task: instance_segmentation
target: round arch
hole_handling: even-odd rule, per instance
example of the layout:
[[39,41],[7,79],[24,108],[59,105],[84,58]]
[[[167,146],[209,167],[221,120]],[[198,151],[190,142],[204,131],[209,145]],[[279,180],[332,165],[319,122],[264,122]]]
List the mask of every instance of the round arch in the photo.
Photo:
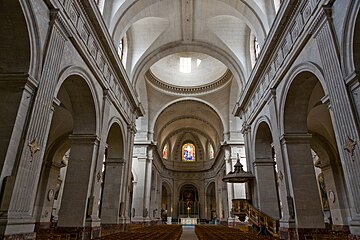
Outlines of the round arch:
[[59,79],[55,90],[55,97],[57,96],[60,89],[63,85],[64,82],[72,76],[78,77],[82,79],[86,84],[91,94],[91,97],[93,101],[95,114],[96,123],[95,128],[95,132],[98,136],[100,132],[100,127],[99,123],[101,122],[100,119],[100,93],[96,90],[95,81],[91,81],[93,78],[86,70],[80,67],[76,66],[71,66],[62,70],[59,75]]
[[124,140],[126,139],[126,130],[125,130],[123,121],[117,117],[114,117],[110,119],[108,126],[108,131],[107,136],[109,136],[110,132],[112,128],[112,127],[117,126],[119,129],[119,134],[121,141],[122,157],[125,158],[126,150],[127,149],[126,144]]
[[154,132],[156,123],[159,117],[164,110],[173,105],[180,102],[187,101],[194,101],[199,102],[204,104],[208,107],[212,109],[211,110],[215,112],[217,116],[220,120],[224,130],[224,132],[227,132],[228,131],[228,127],[222,115],[218,109],[212,104],[206,101],[199,98],[193,97],[184,97],[182,98],[176,99],[168,103],[158,110],[158,111],[155,115],[152,121],[150,121],[149,126],[149,132]]
[[285,109],[286,101],[290,88],[291,87],[293,82],[303,73],[307,73],[313,76],[320,82],[321,86],[324,91],[325,96],[329,95],[328,94],[327,86],[321,69],[319,66],[314,63],[310,62],[306,62],[295,66],[289,70],[289,73],[283,78],[285,79],[289,79],[286,83],[285,87],[282,90],[279,97],[280,98],[279,109],[279,128],[280,135],[285,133],[285,127],[284,123],[285,115]]
[[[135,3],[129,0],[125,0],[110,20],[109,27],[109,31],[113,37],[113,39],[117,40],[126,32],[133,22],[137,21],[136,16],[140,15],[140,12],[149,7],[157,3],[157,0],[141,0]],[[266,32],[271,28],[269,24],[264,25],[267,20],[265,15],[253,0],[243,0],[232,2],[221,0],[220,2],[223,4],[233,8],[246,19],[250,19],[247,22],[252,29],[261,29],[261,32],[263,35],[262,39],[265,39]],[[128,11],[134,7],[138,11]],[[136,7],[138,3],[142,7]],[[122,19],[131,20],[126,22]],[[260,38],[260,33],[257,33],[259,36]],[[123,29],[121,31],[117,29]]]
[[360,44],[360,36],[359,32],[360,26],[360,1],[351,1],[347,10],[346,18],[343,25],[342,29],[342,41],[341,46],[343,54],[341,54],[341,62],[343,66],[345,73],[345,77],[355,72],[356,68],[355,57],[355,53],[356,49],[354,47],[355,43]]
[[197,52],[201,53],[206,54],[218,60],[226,65],[230,70],[241,89],[245,84],[245,77],[244,73],[246,72],[245,67],[230,50],[226,51],[216,46],[203,42],[192,42],[192,44],[184,44],[181,42],[171,42],[149,52],[145,52],[141,58],[137,62],[132,71],[130,76],[137,91],[139,90],[139,85],[143,79],[142,78],[151,66],[161,59],[169,55],[180,52]]
[[252,132],[252,134],[251,138],[252,142],[251,147],[253,154],[254,158],[256,156],[255,151],[256,141],[259,131],[261,131],[260,126],[263,126],[265,123],[269,129],[271,133],[271,137],[273,140],[272,131],[272,125],[270,120],[268,116],[263,115],[258,118],[257,119],[254,124],[254,127],[251,128]]

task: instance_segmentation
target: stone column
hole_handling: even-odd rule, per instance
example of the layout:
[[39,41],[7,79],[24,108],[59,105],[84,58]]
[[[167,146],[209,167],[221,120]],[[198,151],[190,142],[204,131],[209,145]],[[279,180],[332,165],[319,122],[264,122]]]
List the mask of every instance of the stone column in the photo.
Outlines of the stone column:
[[281,204],[282,204],[280,220],[280,228],[294,228],[295,226],[293,199],[291,196],[289,187],[288,183],[287,164],[284,160],[282,148],[282,145],[280,141],[280,136],[278,122],[278,109],[276,103],[276,91],[272,88],[269,93],[268,100],[268,104],[270,115],[271,125],[272,123],[271,129],[273,140],[274,149],[276,158],[276,162],[278,173],[278,177],[277,175],[279,185],[278,186],[279,196]]
[[136,131],[136,127],[134,123],[134,122],[130,124],[129,124],[127,128],[127,137],[128,135],[127,142],[128,142],[126,154],[126,159],[124,159],[123,176],[122,190],[121,199],[121,203],[119,203],[123,206],[120,210],[120,214],[122,223],[129,223],[130,221],[130,217],[128,213],[131,212],[131,207],[130,202],[133,200],[130,200],[130,190],[132,183],[132,178],[131,180],[132,172],[132,162],[134,143],[134,138]]
[[162,180],[159,172],[157,172],[157,173],[158,178],[157,176],[158,182],[157,180],[156,197],[157,201],[156,206],[157,210],[156,214],[156,218],[160,219],[161,221],[161,210],[162,194],[162,183],[161,185]]
[[332,123],[336,137],[337,144],[343,168],[350,205],[351,213],[350,231],[354,234],[360,235],[360,190],[359,185],[360,179],[359,175],[360,169],[360,164],[359,129],[356,123],[356,117],[350,99],[348,90],[342,75],[342,71],[337,51],[338,47],[336,42],[332,27],[331,10],[331,6],[322,6],[322,11],[319,20],[313,28],[313,33],[317,43],[323,67],[323,71],[327,87],[330,103],[330,112]]
[[151,215],[150,211],[150,207],[151,189],[152,169],[153,159],[153,150],[152,146],[149,146],[148,149],[148,157],[146,161],[145,178],[144,187],[145,185],[145,192],[144,197],[145,195],[144,203],[145,209],[145,213],[147,212],[146,220],[150,220],[150,215]]
[[[0,134],[3,137],[0,139],[2,148],[0,150],[0,189],[2,189],[2,184],[6,181],[5,178],[9,178],[12,174],[17,158],[18,147],[24,144],[22,137],[26,127],[26,121],[29,116],[34,97],[38,83],[30,76],[22,73],[23,74],[0,74],[0,92],[2,99],[0,102],[0,107],[2,119],[2,126]],[[12,189],[12,185],[11,188],[8,184],[3,189]],[[8,211],[8,205],[6,209]],[[0,210],[4,211],[5,209]]]
[[122,182],[123,178],[122,174],[124,165],[124,159],[120,158],[107,158],[105,162],[105,170],[103,190],[102,198],[101,213],[101,224],[119,224],[120,202],[120,198]]
[[[252,147],[251,140],[251,135],[250,137],[251,130],[251,126],[244,121],[242,126],[241,133],[243,134],[244,138],[246,162],[248,167],[247,166],[247,171],[249,171],[253,172],[253,165],[252,167],[250,161],[251,157],[253,159],[251,155],[251,145]],[[245,193],[246,199],[250,200],[250,202],[252,202],[254,198],[254,192],[252,192],[253,184],[251,183],[246,183],[245,189]]]
[[51,12],[51,19],[49,29],[49,36],[47,40],[46,56],[43,63],[43,69],[34,101],[27,132],[23,144],[21,152],[20,160],[17,171],[12,191],[7,220],[8,220],[5,235],[34,232],[34,225],[33,212],[40,173],[52,117],[52,109],[59,70],[65,44],[67,40],[67,34],[64,27],[61,23],[59,11],[55,10]]
[[[230,222],[234,220],[234,219],[230,214],[230,212],[232,208],[232,200],[234,197],[234,188],[233,183],[226,183],[227,187],[227,197],[228,195],[227,203],[228,217],[229,215],[228,220]],[[227,147],[226,149],[225,147],[224,161],[225,159],[226,174],[233,170],[233,166],[231,156],[231,149]]]
[[152,149],[147,145],[140,146],[136,146],[138,149],[138,155],[136,161],[134,158],[134,167],[137,171],[137,175],[138,179],[134,186],[133,207],[135,210],[135,215],[132,219],[133,222],[144,222],[144,220],[149,220],[150,212],[149,213],[150,201],[151,174],[152,166]]
[[150,207],[149,214],[151,219],[154,220],[155,220],[158,209],[157,208],[157,198],[156,194],[157,190],[157,179],[158,175],[156,171],[153,171],[152,173],[150,198]]
[[107,147],[107,142],[106,144],[107,139],[109,119],[109,115],[111,103],[110,95],[108,90],[104,90],[103,95],[103,106],[101,116],[102,116],[101,135],[99,144],[97,157],[95,171],[94,170],[95,176],[95,181],[93,181],[92,191],[91,195],[92,195],[93,200],[91,208],[89,212],[90,216],[87,216],[87,226],[99,226],[100,224],[99,211],[100,207],[99,206],[99,202],[102,201],[101,197],[101,193],[102,183],[105,177],[102,175],[103,167],[103,163],[105,154],[105,150]]
[[296,227],[300,229],[305,228],[325,228],[324,220],[315,173],[310,144],[311,136],[310,134],[304,134],[295,133],[291,134],[284,134],[281,139],[283,147],[285,161],[288,163],[287,170],[288,180],[289,178],[290,193],[293,198],[294,203]]
[[93,135],[70,135],[69,137],[71,145],[68,167],[66,175],[63,195],[61,207],[59,213],[58,227],[77,228],[81,228],[85,226],[85,220],[91,213],[93,199],[91,196],[91,190],[93,179],[93,175],[95,167],[99,140],[97,136]]
[[258,206],[261,211],[276,219],[280,219],[279,212],[279,205],[277,189],[277,180],[275,174],[275,161],[271,158],[256,158],[254,162],[254,172],[256,177],[256,181],[258,202]]

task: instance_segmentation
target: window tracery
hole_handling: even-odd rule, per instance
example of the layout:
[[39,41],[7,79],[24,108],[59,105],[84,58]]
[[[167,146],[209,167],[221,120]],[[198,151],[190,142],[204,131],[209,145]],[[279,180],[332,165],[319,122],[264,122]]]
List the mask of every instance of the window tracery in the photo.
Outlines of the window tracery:
[[185,143],[182,147],[182,161],[189,162],[195,161],[195,148],[194,144],[190,143]]

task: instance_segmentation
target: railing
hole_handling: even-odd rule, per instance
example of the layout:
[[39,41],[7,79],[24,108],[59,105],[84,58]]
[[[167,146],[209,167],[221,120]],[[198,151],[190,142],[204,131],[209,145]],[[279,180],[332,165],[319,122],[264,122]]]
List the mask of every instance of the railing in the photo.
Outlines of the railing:
[[246,216],[248,217],[249,221],[259,227],[261,225],[265,227],[268,233],[269,233],[274,237],[279,237],[279,221],[275,219],[260,211],[253,206],[245,199],[233,199],[232,202],[232,214],[238,216],[240,221],[244,221]]

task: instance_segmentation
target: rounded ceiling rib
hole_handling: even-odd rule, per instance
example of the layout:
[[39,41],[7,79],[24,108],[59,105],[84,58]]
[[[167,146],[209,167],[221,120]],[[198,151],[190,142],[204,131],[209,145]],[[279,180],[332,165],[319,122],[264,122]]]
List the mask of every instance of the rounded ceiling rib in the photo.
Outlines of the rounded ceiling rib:
[[218,90],[221,87],[227,84],[232,79],[232,75],[230,71],[231,70],[228,70],[218,79],[210,83],[199,86],[190,87],[173,85],[165,82],[160,79],[159,79],[149,70],[145,75],[146,79],[155,87],[161,90],[169,93],[178,94],[192,94],[209,93],[209,92]]
[[[149,126],[150,126],[149,130],[155,134],[153,135],[157,135],[158,134],[154,132],[162,128],[160,128],[156,127],[161,123],[159,122],[164,121],[165,122],[161,124],[165,124],[171,120],[176,118],[176,115],[166,116],[166,113],[170,109],[175,109],[180,106],[184,104],[190,103],[194,105],[199,107],[199,109],[205,109],[210,113],[212,112],[214,119],[217,122],[209,123],[212,125],[219,126],[219,130],[217,131],[220,134],[228,130],[223,127],[226,126],[223,118],[222,118],[220,113],[212,106],[208,103],[205,102],[200,99],[188,98],[181,98],[183,99],[178,99],[172,102],[171,102],[158,111],[153,120],[150,124]],[[182,112],[177,112],[178,116],[182,116]],[[206,118],[205,116],[204,118],[209,120],[210,115]],[[198,113],[198,117],[203,120],[203,117],[200,117]],[[185,108],[182,109],[189,110],[189,107]],[[170,120],[163,121],[167,118]],[[221,139],[221,136],[219,136],[219,139]],[[196,111],[195,113],[192,114],[196,114]]]
[[184,44],[180,42],[173,42],[163,45],[159,48],[151,52],[147,52],[136,64],[130,76],[136,89],[138,89],[138,85],[143,79],[143,77],[153,64],[164,57],[175,53],[188,51],[197,52],[201,53],[206,54],[218,60],[224,64],[230,70],[233,75],[235,80],[239,82],[239,86],[245,86],[245,74],[244,76],[245,69],[236,57],[236,56],[228,52],[224,51],[216,46],[203,42],[194,42],[191,44]]

